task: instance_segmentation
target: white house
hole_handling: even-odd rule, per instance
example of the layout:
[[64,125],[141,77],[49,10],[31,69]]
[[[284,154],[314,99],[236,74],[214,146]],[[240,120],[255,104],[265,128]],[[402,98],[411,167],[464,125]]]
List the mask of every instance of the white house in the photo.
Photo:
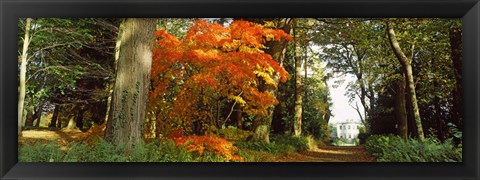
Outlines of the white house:
[[336,124],[336,130],[337,134],[336,137],[347,140],[346,141],[346,144],[356,145],[354,140],[358,137],[360,125],[360,123],[352,121],[347,121],[345,122],[341,122]]

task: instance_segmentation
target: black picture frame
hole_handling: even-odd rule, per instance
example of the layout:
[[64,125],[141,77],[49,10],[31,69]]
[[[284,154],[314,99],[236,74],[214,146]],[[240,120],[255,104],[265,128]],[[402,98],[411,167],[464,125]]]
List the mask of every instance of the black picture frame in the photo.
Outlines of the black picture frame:
[[[0,179],[473,179],[480,179],[479,168],[480,147],[479,138],[479,95],[480,9],[479,0],[296,0],[163,0],[159,1],[147,0],[21,0],[0,0],[0,53],[1,57],[0,64]],[[18,163],[16,122],[17,118],[18,78],[17,54],[18,46],[17,24],[20,17],[438,17],[463,19],[463,50],[464,56],[463,65],[464,135],[463,163]]]

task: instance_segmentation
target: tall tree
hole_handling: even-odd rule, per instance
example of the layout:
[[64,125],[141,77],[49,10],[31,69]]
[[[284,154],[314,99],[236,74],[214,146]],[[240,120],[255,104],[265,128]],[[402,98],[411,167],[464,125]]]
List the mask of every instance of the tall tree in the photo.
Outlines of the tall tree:
[[[199,20],[189,29],[185,37],[181,40],[163,30],[156,31],[158,39],[154,53],[154,58],[152,70],[152,92],[149,104],[157,124],[166,124],[165,130],[169,131],[176,128],[180,128],[189,133],[202,134],[209,131],[213,128],[221,127],[231,116],[236,104],[240,105],[241,110],[252,117],[268,117],[269,108],[278,102],[273,95],[267,91],[267,87],[275,86],[279,84],[274,80],[273,75],[278,72],[280,81],[286,82],[288,74],[271,56],[263,51],[266,42],[273,41],[280,41],[284,39],[291,39],[289,35],[281,31],[255,23],[242,20],[233,21],[229,26],[225,27],[216,23],[209,23],[204,20]],[[230,102],[224,117],[220,118],[221,114],[218,109],[219,101]],[[262,121],[253,121],[259,124],[265,121],[259,118]]]
[[408,136],[408,124],[407,113],[405,103],[405,79],[403,73],[401,73],[399,77],[394,80],[396,80],[395,99],[395,109],[397,124],[398,125],[397,130],[398,135],[406,139]]
[[27,53],[31,39],[30,31],[31,29],[31,24],[32,20],[31,18],[27,18],[25,24],[25,34],[23,40],[23,45],[22,52],[20,56],[20,60],[21,64],[20,67],[19,90],[18,111],[18,136],[21,137],[22,135],[21,129],[23,124],[23,116],[25,97],[26,68],[28,55]]
[[302,98],[303,93],[302,92],[302,71],[303,53],[302,46],[300,38],[300,33],[297,27],[299,26],[298,21],[295,21],[294,33],[295,43],[294,47],[295,69],[295,98],[294,119],[294,134],[295,136],[299,136],[301,135],[302,127],[302,107],[303,103]]
[[[374,85],[379,79],[381,72],[375,72],[381,69],[377,67],[379,63],[383,58],[379,56],[379,52],[380,46],[372,46],[372,44],[381,44],[380,35],[385,31],[380,31],[373,22],[363,19],[331,19],[320,18],[316,27],[318,32],[322,33],[323,36],[318,36],[313,39],[315,43],[322,45],[323,58],[327,63],[327,67],[331,68],[332,72],[336,74],[347,75],[352,75],[356,78],[355,82],[351,83],[347,86],[349,89],[348,96],[352,102],[358,97],[364,111],[358,114],[364,120],[369,119],[369,114],[375,103],[375,98]],[[360,110],[357,105],[352,106],[358,113]]]
[[[267,48],[266,53],[270,54],[275,61],[283,68],[283,65],[285,60],[285,56],[287,49],[288,39],[283,39],[279,41],[271,41],[267,44],[268,50]],[[269,142],[269,134],[271,129],[272,123],[274,117],[273,117],[275,106],[273,105],[267,109],[267,116],[264,120],[262,125],[257,126],[255,132],[261,132],[260,130],[261,128],[265,129],[265,135],[261,136],[257,133],[256,135],[257,139],[265,142]],[[293,18],[280,18],[282,19],[277,19],[273,21],[274,23],[274,27],[281,30],[289,35],[292,29],[292,25],[294,20]],[[280,84],[280,80],[281,78],[280,73],[277,72],[273,74],[273,78],[277,86],[269,86],[266,91],[276,97],[278,93],[278,87]],[[258,138],[262,136],[264,138]]]
[[122,34],[117,41],[120,41],[119,49],[119,53],[116,71],[116,75],[109,116],[107,124],[107,129],[105,135],[105,139],[115,144],[125,143],[129,148],[143,140],[143,128],[145,117],[150,84],[150,72],[152,61],[152,52],[154,39],[155,25],[155,19],[143,19],[129,18],[123,20],[120,31]]
[[419,139],[424,141],[424,134],[420,114],[416,96],[415,85],[413,74],[412,66],[413,52],[414,46],[412,43],[412,57],[409,59],[404,53],[399,43],[396,38],[395,32],[390,22],[386,22],[387,27],[387,31],[390,44],[394,53],[398,60],[401,64],[405,72],[407,79],[407,83],[406,81],[408,92],[409,97],[410,95],[410,103],[413,109],[413,113],[415,121]]

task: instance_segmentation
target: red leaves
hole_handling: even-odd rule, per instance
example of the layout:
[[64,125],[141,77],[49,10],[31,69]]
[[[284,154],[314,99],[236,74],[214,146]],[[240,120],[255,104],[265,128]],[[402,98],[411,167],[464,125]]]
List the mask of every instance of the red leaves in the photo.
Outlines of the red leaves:
[[201,20],[196,22],[188,31],[185,39],[179,40],[175,37],[162,30],[156,31],[157,38],[153,52],[153,58],[151,75],[153,91],[150,99],[151,109],[159,104],[166,105],[171,104],[169,111],[170,118],[182,122],[192,122],[196,120],[213,116],[210,112],[200,107],[214,104],[216,100],[229,97],[235,96],[243,92],[240,98],[244,99],[247,103],[242,108],[252,114],[265,114],[266,108],[276,103],[275,96],[257,90],[260,80],[271,82],[276,86],[276,82],[272,81],[273,76],[278,73],[282,82],[286,81],[288,74],[270,55],[263,52],[264,44],[268,41],[286,39],[292,40],[290,36],[281,30],[266,28],[261,25],[245,21],[234,21],[228,28],[215,23],[211,24]]
[[173,138],[174,142],[179,146],[185,146],[187,151],[193,151],[199,153],[201,156],[206,151],[212,152],[228,161],[245,161],[241,156],[235,155],[238,151],[238,148],[236,147],[230,142],[223,138],[216,136],[212,135],[208,136],[200,136],[192,135],[194,136],[181,137]]

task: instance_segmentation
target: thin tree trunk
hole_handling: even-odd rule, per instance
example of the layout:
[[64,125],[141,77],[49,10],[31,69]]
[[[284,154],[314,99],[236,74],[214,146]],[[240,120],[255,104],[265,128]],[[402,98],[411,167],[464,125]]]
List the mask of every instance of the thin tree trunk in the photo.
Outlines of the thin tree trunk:
[[35,127],[39,127],[40,126],[41,118],[43,111],[43,103],[40,109],[39,108],[38,116],[36,116],[36,120]]
[[295,97],[294,118],[294,134],[295,136],[299,136],[301,135],[302,127],[302,105],[303,101],[302,96],[302,79],[301,74],[302,68],[301,70],[302,62],[302,50],[299,41],[297,29],[294,29],[295,45],[295,56],[294,54],[295,62]]
[[359,108],[357,103],[356,102],[355,107],[351,105],[350,106],[354,109],[356,110],[357,114],[358,114],[361,121],[361,123],[365,124],[365,119],[364,119],[362,114]]
[[398,127],[397,132],[399,136],[405,139],[408,137],[408,122],[406,109],[405,88],[405,80],[402,76],[401,78],[397,80],[396,88],[395,101],[395,110]]
[[234,108],[234,116],[233,116],[235,120],[234,122],[236,122],[237,128],[242,129],[243,129],[243,120],[241,106],[237,103]]
[[412,60],[407,58],[403,52],[396,38],[394,30],[388,22],[387,21],[387,26],[389,41],[393,51],[395,55],[404,68],[408,80],[407,84],[407,88],[411,99],[410,105],[411,104],[413,109],[413,113],[415,121],[418,134],[418,138],[422,141],[425,139],[422,124],[418,105],[416,96],[414,80],[413,79]]
[[152,62],[152,51],[154,39],[155,23],[155,19],[134,19],[130,18],[123,20],[121,28],[123,32],[119,39],[120,43],[119,53],[116,72],[116,76],[109,116],[109,121],[107,125],[107,133],[105,135],[105,139],[117,145],[121,143],[126,144],[129,148],[143,140],[143,129],[145,118],[149,89],[151,64]]
[[23,122],[24,100],[25,100],[26,72],[27,58],[28,56],[27,51],[31,40],[30,33],[32,19],[27,17],[25,27],[25,35],[23,40],[23,44],[22,53],[20,57],[21,64],[20,67],[19,88],[18,112],[18,130],[17,128],[18,137],[22,136],[21,128],[22,129]]

